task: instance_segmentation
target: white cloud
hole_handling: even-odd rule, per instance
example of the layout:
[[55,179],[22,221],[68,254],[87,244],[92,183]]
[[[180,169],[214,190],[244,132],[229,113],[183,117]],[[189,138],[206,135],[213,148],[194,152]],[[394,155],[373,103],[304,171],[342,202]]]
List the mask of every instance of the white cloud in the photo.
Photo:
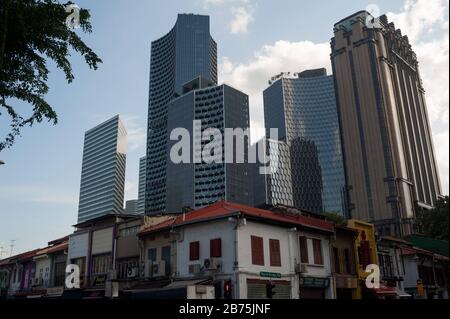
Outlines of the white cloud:
[[443,38],[427,42],[421,42],[414,46],[415,51],[418,56],[422,78],[426,92],[428,108],[430,115],[431,121],[437,125],[436,129],[440,129],[444,127],[448,129],[449,119],[449,75],[447,71],[449,68],[449,39],[447,34]]
[[231,4],[236,3],[240,3],[249,4],[250,1],[248,0],[201,0],[204,6],[217,5]]
[[449,183],[449,134],[448,130],[441,133],[434,135],[435,150],[438,155],[437,159],[439,168],[439,172],[441,177],[441,183],[443,187],[444,194],[448,195]]
[[203,4],[206,5],[219,5],[224,3],[228,1],[226,0],[203,0]]
[[[426,96],[430,118],[436,144],[436,150],[443,187],[443,191],[447,194],[449,190],[448,164],[449,124],[449,61],[448,11],[449,1],[445,0],[428,1],[424,0],[407,0],[401,12],[397,13],[387,13],[389,20],[394,22],[410,40],[418,56],[422,78],[427,92]],[[242,63],[235,63],[226,57],[222,59],[220,68],[222,81],[238,88],[250,96],[250,105],[253,142],[262,136],[265,131],[256,129],[264,126],[263,103],[262,92],[267,86],[267,80],[272,76],[281,72],[294,72],[312,68],[326,67],[330,74],[330,50],[329,43],[315,43],[307,41],[297,42],[279,41],[273,44],[266,45],[256,52],[250,61]],[[330,23],[330,38],[332,31]]]
[[431,1],[427,0],[406,0],[401,12],[399,13],[388,13],[387,15],[390,21],[395,22],[397,28],[401,29],[403,34],[408,36],[412,43],[414,43],[422,37],[437,27],[445,28],[446,24],[448,29],[448,17],[445,15],[448,10],[448,0],[435,0]]
[[387,14],[389,20],[395,23],[396,27],[402,29],[402,34],[407,35],[417,55],[420,66],[420,70],[426,94],[428,110],[435,142],[435,149],[444,193],[449,194],[449,168],[448,164],[449,126],[449,36],[448,31],[449,21],[448,16],[449,0],[436,0],[432,1],[422,0],[407,0],[401,12]]
[[231,20],[228,26],[231,34],[244,34],[248,32],[249,25],[254,21],[254,12],[257,5],[257,1],[255,0],[249,1],[251,0],[201,0],[201,2],[205,8],[209,8],[213,6],[231,6]]
[[231,11],[233,17],[231,22],[230,23],[230,32],[233,34],[240,34],[247,33],[248,31],[249,24],[254,21],[253,15],[252,14],[251,9],[244,7],[233,7]]
[[268,87],[268,80],[274,75],[284,71],[289,72],[302,71],[306,69],[326,67],[330,73],[331,65],[329,56],[330,52],[330,48],[329,43],[323,43],[317,44],[307,41],[298,42],[279,41],[270,45],[265,45],[262,49],[255,53],[253,58],[249,62],[236,64],[226,57],[222,59],[220,67],[220,80],[239,89],[250,96],[250,108],[252,119],[252,141],[254,142],[264,135],[264,130],[259,128],[264,127],[263,95],[263,90]]
[[131,181],[126,181],[125,184],[125,201],[137,199],[138,188],[136,183]]
[[127,137],[128,147],[127,152],[139,151],[143,154],[145,152],[146,140],[146,129],[145,125],[142,120],[142,119],[136,116],[123,116],[122,119],[124,123],[125,127],[127,131]]

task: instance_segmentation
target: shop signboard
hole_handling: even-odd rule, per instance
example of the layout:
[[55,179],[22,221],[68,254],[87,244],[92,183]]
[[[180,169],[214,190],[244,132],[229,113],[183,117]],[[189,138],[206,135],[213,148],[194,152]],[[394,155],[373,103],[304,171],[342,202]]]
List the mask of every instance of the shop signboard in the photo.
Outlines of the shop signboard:
[[330,285],[330,279],[328,278],[314,277],[301,277],[300,280],[300,287],[305,288],[328,288]]

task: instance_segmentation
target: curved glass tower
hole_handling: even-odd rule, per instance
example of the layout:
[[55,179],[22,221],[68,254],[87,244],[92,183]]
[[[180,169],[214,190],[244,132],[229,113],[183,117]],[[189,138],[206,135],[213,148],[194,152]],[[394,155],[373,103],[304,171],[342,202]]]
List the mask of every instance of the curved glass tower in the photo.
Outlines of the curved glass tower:
[[217,84],[217,45],[210,34],[210,27],[209,16],[186,14],[180,14],[174,27],[168,34],[153,42],[151,48],[150,86],[149,91],[148,131],[147,144],[147,159],[145,209],[146,214],[157,214],[166,212],[166,191],[167,145],[168,137],[167,126],[168,104],[183,93],[183,85],[195,78],[200,76],[211,81],[212,83]]
[[345,179],[340,138],[340,134],[333,77],[327,75],[325,69],[303,71],[296,77],[283,77],[271,85],[264,93],[265,122],[267,130],[274,128],[279,128],[279,138],[289,146],[290,152],[292,176],[292,191],[294,206],[314,212],[320,212],[324,211],[335,212],[345,215],[343,196],[345,184]]

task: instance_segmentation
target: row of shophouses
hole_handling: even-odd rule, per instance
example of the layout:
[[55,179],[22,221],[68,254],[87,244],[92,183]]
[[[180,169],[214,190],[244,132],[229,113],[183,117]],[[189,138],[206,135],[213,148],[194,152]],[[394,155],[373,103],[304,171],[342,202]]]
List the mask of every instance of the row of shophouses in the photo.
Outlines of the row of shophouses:
[[[278,206],[265,210],[222,201],[197,211],[187,211],[183,214],[148,217],[132,215],[108,215],[75,225],[74,233],[66,237],[50,242],[46,248],[34,250],[0,261],[0,287],[3,298],[92,298],[169,299],[173,298],[206,299],[263,299],[267,298],[300,299],[421,298],[449,298],[448,273],[448,256],[420,248],[411,240],[388,237],[377,237],[373,225],[355,220],[348,221],[347,225],[336,225],[321,216],[287,207]],[[373,264],[379,265],[381,284],[377,287],[368,289],[366,283],[366,266]],[[66,284],[68,264],[78,266],[80,287]]]

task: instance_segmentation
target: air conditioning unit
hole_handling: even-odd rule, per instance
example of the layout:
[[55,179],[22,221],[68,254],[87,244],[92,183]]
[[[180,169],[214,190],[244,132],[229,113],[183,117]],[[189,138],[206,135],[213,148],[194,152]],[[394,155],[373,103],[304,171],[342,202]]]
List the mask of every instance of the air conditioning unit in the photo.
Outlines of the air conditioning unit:
[[138,277],[139,273],[139,268],[137,267],[130,268],[132,267],[128,268],[127,273],[127,278],[129,278],[129,279]]
[[301,263],[297,263],[295,266],[295,272],[298,274],[307,273],[308,271],[307,264]]
[[202,268],[200,264],[190,264],[189,267],[189,273],[192,274],[197,274],[201,273],[201,268]]
[[212,258],[208,258],[204,260],[204,268],[205,270],[216,271],[221,271],[222,269],[222,262],[220,259]]
[[166,275],[165,268],[165,261],[159,261],[155,262],[148,262],[146,266],[146,273],[145,277],[147,278],[162,277]]

